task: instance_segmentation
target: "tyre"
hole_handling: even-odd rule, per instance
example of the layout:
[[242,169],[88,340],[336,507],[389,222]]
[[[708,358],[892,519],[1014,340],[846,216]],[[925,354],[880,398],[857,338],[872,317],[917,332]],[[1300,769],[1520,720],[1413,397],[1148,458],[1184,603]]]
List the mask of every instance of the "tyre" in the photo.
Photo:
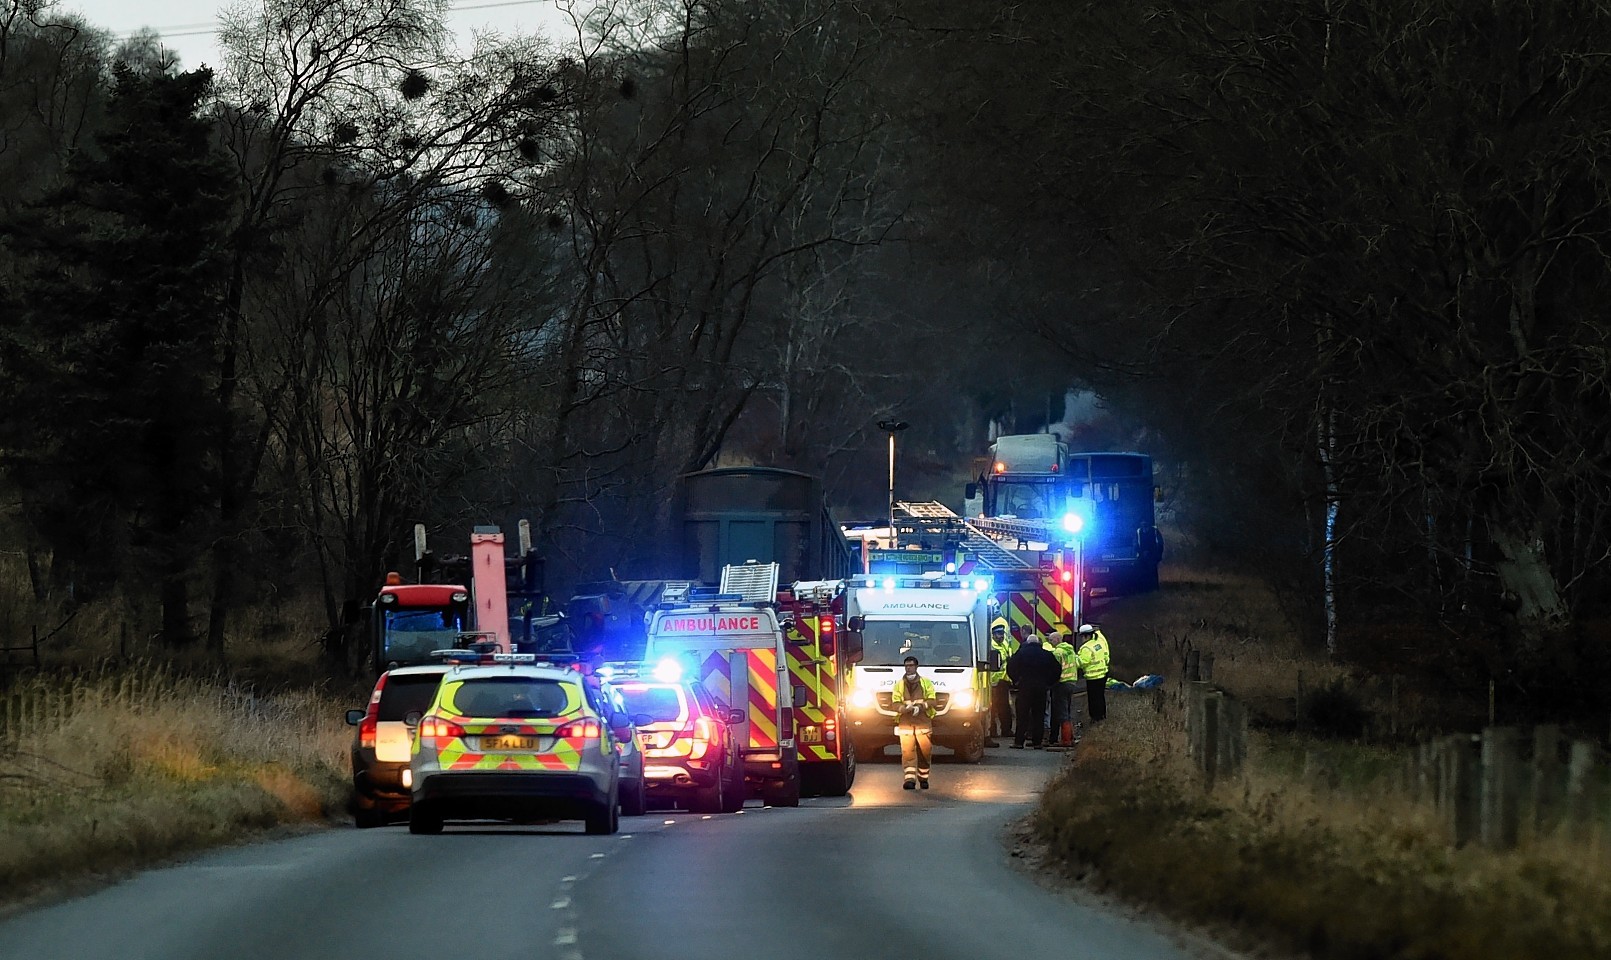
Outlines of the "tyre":
[[812,794],[827,797],[840,797],[847,794],[854,780],[856,761],[854,748],[848,745],[841,763],[813,765],[812,778]]
[[585,820],[585,833],[592,835],[608,835],[618,833],[619,825],[619,800],[618,793],[612,793],[611,797],[600,807],[589,813]]
[[419,834],[432,835],[442,833],[444,825],[442,817],[439,812],[432,808],[422,804],[415,804],[410,809],[409,828],[410,834]]
[[621,801],[621,814],[629,816],[643,816],[647,811],[646,784],[640,779],[632,786],[623,790]]
[[968,737],[956,747],[958,759],[963,762],[970,763],[979,763],[985,758],[985,738],[983,734],[983,728],[976,728]]
[[800,786],[798,778],[785,786],[766,795],[766,801],[768,805],[779,807],[794,808],[799,806],[800,796]]
[[743,807],[746,799],[746,788],[741,774],[730,781],[724,786],[723,800],[720,812],[727,813],[735,813]]
[[723,812],[724,801],[723,781],[719,774],[711,785],[696,789],[690,796],[689,808],[691,812],[706,814]]
[[371,808],[369,809],[359,809],[354,812],[354,825],[360,829],[369,829],[384,826],[388,820],[383,811]]

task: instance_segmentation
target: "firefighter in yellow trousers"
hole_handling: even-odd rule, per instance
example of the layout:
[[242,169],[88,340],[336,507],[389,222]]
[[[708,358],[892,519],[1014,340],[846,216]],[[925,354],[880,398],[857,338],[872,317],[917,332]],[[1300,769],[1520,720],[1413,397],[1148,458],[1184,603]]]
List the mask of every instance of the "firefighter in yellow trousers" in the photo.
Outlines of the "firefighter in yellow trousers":
[[919,660],[914,656],[908,656],[903,660],[904,674],[896,682],[892,692],[892,705],[897,713],[896,732],[900,740],[903,767],[904,789],[928,789],[932,752],[932,720],[936,713],[937,698],[933,682],[917,674]]

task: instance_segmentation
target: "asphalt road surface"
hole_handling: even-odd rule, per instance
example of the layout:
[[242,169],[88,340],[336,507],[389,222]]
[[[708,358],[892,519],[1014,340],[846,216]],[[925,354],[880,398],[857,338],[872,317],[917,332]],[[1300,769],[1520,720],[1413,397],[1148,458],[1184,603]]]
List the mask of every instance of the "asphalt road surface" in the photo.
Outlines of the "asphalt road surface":
[[741,814],[705,816],[672,811],[624,819],[619,836],[588,837],[577,822],[538,827],[451,823],[442,836],[411,836],[403,825],[374,830],[341,829],[227,850],[145,873],[87,896],[0,921],[0,960],[289,960],[293,958],[464,960],[724,960],[876,960],[990,960],[1169,960],[1201,956],[1163,927],[1085,905],[1043,887],[1014,866],[1001,838],[1005,824],[1024,813],[1044,781],[1064,761],[1059,753],[998,749],[980,766],[937,763],[931,791],[903,792],[897,763],[862,764],[851,798],[805,800],[799,809],[767,809],[752,801]]

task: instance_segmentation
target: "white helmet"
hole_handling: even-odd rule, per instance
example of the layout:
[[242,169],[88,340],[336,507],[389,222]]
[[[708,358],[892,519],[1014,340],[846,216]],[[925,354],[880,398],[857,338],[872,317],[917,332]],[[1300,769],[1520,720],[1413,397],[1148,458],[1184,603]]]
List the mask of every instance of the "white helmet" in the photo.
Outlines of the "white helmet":
[[1083,635],[1092,635],[1096,632],[1094,626],[1090,624],[1082,624],[1078,629],[1078,634]]

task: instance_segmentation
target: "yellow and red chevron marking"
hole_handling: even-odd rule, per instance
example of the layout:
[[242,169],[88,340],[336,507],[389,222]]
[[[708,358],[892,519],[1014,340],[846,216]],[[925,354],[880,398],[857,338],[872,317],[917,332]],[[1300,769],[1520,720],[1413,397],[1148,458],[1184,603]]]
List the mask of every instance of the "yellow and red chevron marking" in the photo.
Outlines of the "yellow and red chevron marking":
[[746,651],[749,677],[750,746],[755,747],[775,747],[779,744],[778,715],[777,709],[779,702],[777,653],[773,649],[752,649]]
[[[699,674],[706,689],[724,702],[739,707],[747,706],[749,714],[749,748],[774,748],[778,745],[777,714],[777,662],[775,650],[755,648],[739,651],[718,651],[708,654],[700,665]],[[735,704],[729,673],[729,656],[735,654],[744,657],[748,679],[748,704]]]
[[[787,643],[790,686],[804,686],[809,692],[809,702],[795,707],[797,734],[800,727],[809,725],[825,731],[830,721],[837,724],[839,696],[836,658],[822,655],[819,635],[820,614],[797,614],[793,621],[801,642]],[[836,761],[840,759],[841,746],[837,736],[833,742],[827,742],[825,732],[821,742],[805,743],[797,739],[797,753],[801,761]]]
[[523,770],[540,769],[573,771],[579,769],[582,752],[587,746],[585,738],[569,737],[555,740],[546,751],[531,753],[482,753],[469,751],[463,739],[455,739],[438,749],[438,762],[443,769],[456,770]]

